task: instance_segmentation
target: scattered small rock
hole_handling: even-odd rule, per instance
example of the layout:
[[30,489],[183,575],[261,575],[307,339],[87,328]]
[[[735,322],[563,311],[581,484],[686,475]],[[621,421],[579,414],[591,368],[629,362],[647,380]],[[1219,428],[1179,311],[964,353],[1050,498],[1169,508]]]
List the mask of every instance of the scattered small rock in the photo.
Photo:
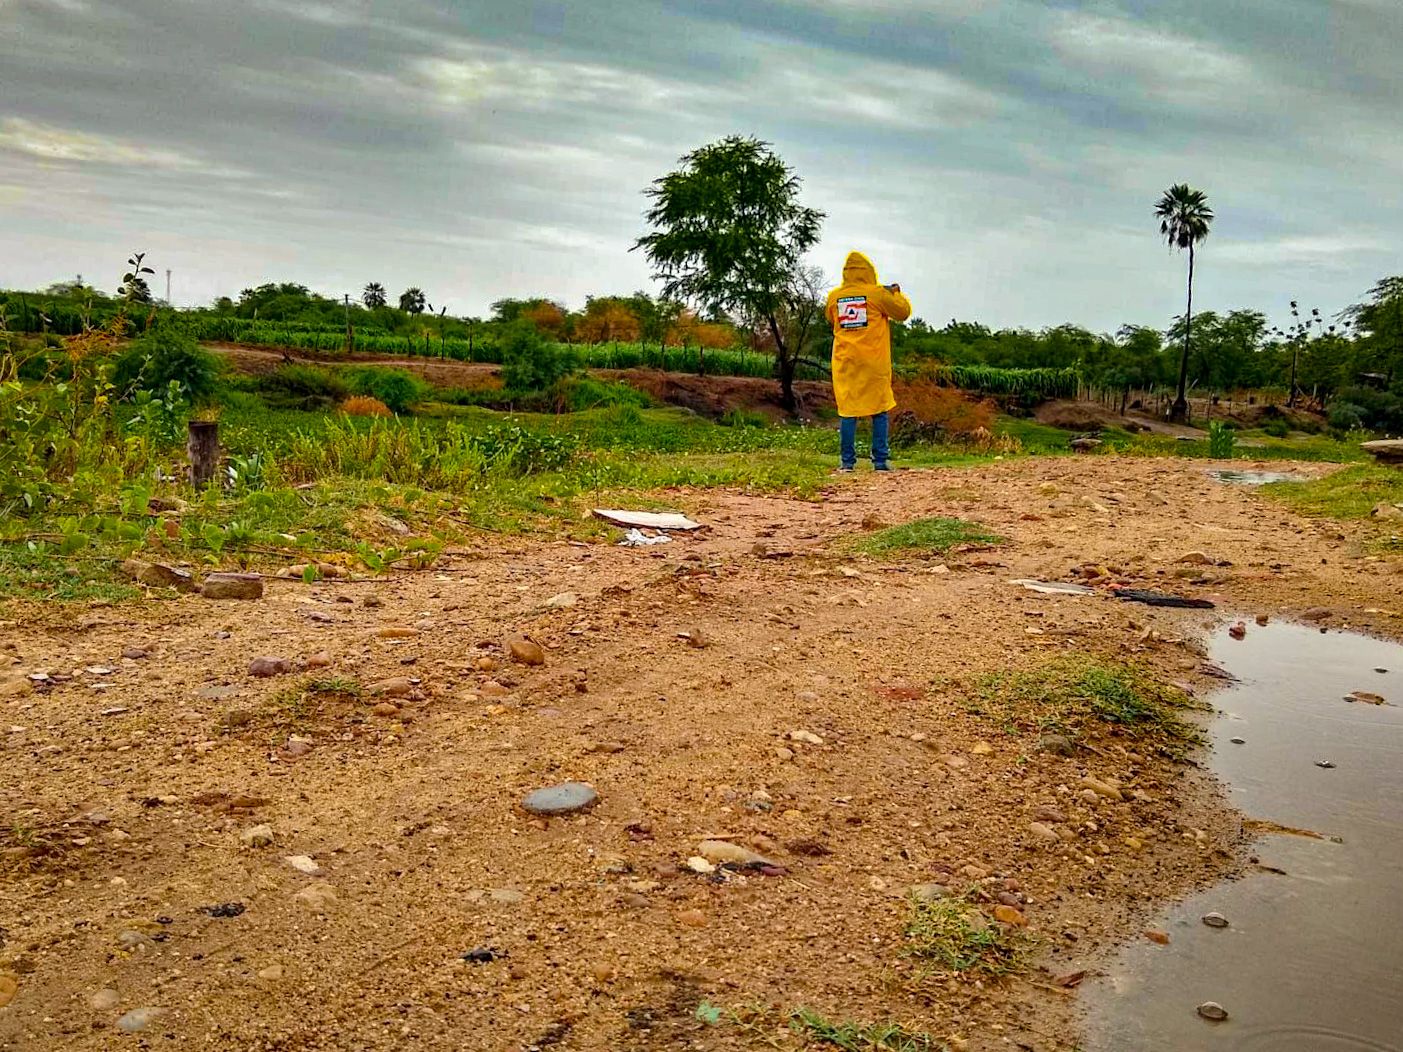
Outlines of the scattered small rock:
[[200,593],[204,598],[222,600],[253,600],[262,599],[264,592],[264,585],[262,577],[256,574],[226,573],[211,573],[205,579],[200,589]]
[[1211,565],[1215,562],[1210,556],[1201,551],[1191,551],[1178,558],[1177,562],[1182,564],[1197,565]]
[[240,834],[240,840],[244,845],[257,848],[269,846],[274,843],[275,837],[273,829],[268,824],[260,824],[246,830]]
[[95,1010],[106,1011],[116,1007],[120,1002],[121,998],[117,990],[110,988],[104,988],[95,992],[89,999],[90,1006]]
[[1216,928],[1220,929],[1229,927],[1229,920],[1222,914],[1215,911],[1203,915],[1201,919],[1204,924],[1212,928]]
[[1061,756],[1073,756],[1076,750],[1074,741],[1069,737],[1059,734],[1044,734],[1039,740],[1039,750]]
[[1322,607],[1312,607],[1302,612],[1300,616],[1303,620],[1312,621],[1319,621],[1327,619],[1332,615],[1332,611],[1328,608]]
[[1229,740],[1232,742],[1230,743],[1240,745],[1245,743],[1245,739],[1239,737],[1235,737]]
[[1025,927],[1029,924],[1024,913],[1015,907],[999,903],[993,910],[995,920],[1007,925],[1017,927]]
[[790,740],[812,745],[819,746],[824,745],[824,739],[817,735],[806,730],[799,729],[790,731],[787,736]]
[[324,651],[308,657],[303,663],[304,668],[310,670],[328,668],[332,666],[333,660],[330,654]]
[[511,888],[498,888],[490,891],[489,896],[492,901],[504,905],[516,905],[525,901],[525,894],[519,890]]
[[542,647],[538,644],[524,636],[514,636],[507,641],[508,651],[513,660],[528,666],[542,666],[546,663],[545,653]]
[[699,628],[695,627],[680,634],[685,640],[688,646],[695,649],[706,649],[710,644],[710,638]]
[[371,710],[373,715],[380,717],[392,717],[398,715],[401,710],[398,706],[390,702],[378,702]]
[[367,692],[373,696],[381,696],[402,698],[411,695],[416,687],[413,680],[407,677],[395,677],[374,683],[367,688]]
[[125,1032],[134,1033],[144,1031],[166,1011],[158,1007],[146,1006],[134,1009],[123,1015],[117,1022],[117,1028]]
[[284,974],[284,967],[280,964],[274,964],[260,970],[257,974],[259,978],[268,981],[277,981],[282,979]]
[[120,568],[124,574],[146,587],[169,587],[185,592],[193,591],[196,585],[190,572],[161,564],[155,564],[133,559],[128,559],[122,563]]
[[390,640],[415,638],[420,635],[419,629],[408,626],[398,625],[389,625],[379,629],[374,633],[377,638]]
[[1257,625],[1264,627],[1269,624],[1269,616],[1265,614],[1258,614],[1255,619]]
[[121,653],[121,657],[130,660],[143,660],[149,657],[150,653],[147,649],[139,647],[125,647]]
[[285,658],[265,656],[261,656],[253,659],[250,663],[248,671],[251,676],[262,678],[266,678],[293,673],[296,669],[295,663]]
[[911,886],[908,890],[909,897],[919,902],[928,902],[940,900],[949,897],[950,891],[946,885],[936,882],[928,882]]
[[240,902],[227,902],[204,908],[202,910],[212,918],[225,919],[235,918],[242,915],[246,910],[246,906]]
[[303,855],[290,855],[284,857],[284,861],[300,872],[310,876],[320,876],[324,872],[321,866],[309,856]]
[[1101,780],[1091,776],[1087,776],[1081,780],[1080,784],[1084,789],[1088,789],[1105,798],[1117,801],[1123,800],[1123,796],[1119,789]]
[[1235,640],[1240,640],[1244,639],[1247,633],[1247,627],[1245,623],[1241,622],[1237,622],[1230,627],[1228,631],[1231,638]]
[[973,755],[982,756],[991,754],[994,750],[992,746],[985,742],[978,742],[970,750]]
[[598,799],[598,794],[594,788],[584,783],[576,782],[566,782],[558,785],[536,790],[526,796],[522,802],[523,808],[532,813],[545,816],[564,815],[584,810],[594,805]]
[[701,911],[697,909],[689,909],[681,911],[676,915],[678,922],[687,927],[696,928],[701,928],[707,926],[707,919],[705,914]]
[[1045,824],[1040,822],[1032,822],[1028,827],[1029,832],[1039,839],[1049,842],[1060,842],[1061,838],[1056,830]]
[[546,601],[545,606],[551,609],[563,609],[573,607],[577,604],[579,598],[577,593],[573,592],[563,592],[551,597]]
[[1333,769],[1337,766],[1332,761],[1326,760],[1320,760],[1315,763],[1315,766],[1324,769]]
[[1159,945],[1167,945],[1171,942],[1169,934],[1165,931],[1158,929],[1149,929],[1144,932],[1145,937],[1151,941]]
[[292,898],[318,912],[325,912],[338,901],[338,896],[334,888],[328,882],[320,881],[309,885],[295,894]]
[[1229,1015],[1226,1009],[1218,1003],[1213,1001],[1207,1001],[1197,1006],[1197,1014],[1208,1021],[1220,1022],[1228,1019]]
[[1058,824],[1066,822],[1068,817],[1058,808],[1047,805],[1043,805],[1038,808],[1034,815],[1034,819],[1039,822]]
[[778,866],[779,864],[744,847],[721,840],[704,840],[698,846],[698,854],[709,862],[720,865],[727,864],[743,867]]

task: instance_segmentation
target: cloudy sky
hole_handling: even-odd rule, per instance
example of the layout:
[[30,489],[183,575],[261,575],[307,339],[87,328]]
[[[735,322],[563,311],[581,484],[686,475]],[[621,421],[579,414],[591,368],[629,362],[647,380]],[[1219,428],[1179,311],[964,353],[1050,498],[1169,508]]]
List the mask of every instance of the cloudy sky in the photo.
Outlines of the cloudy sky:
[[453,313],[481,313],[497,297],[545,294],[579,306],[586,295],[651,287],[644,259],[627,249],[642,230],[643,189],[690,148],[734,132],[768,139],[803,178],[805,200],[829,214],[815,261],[835,275],[848,248],[865,248],[886,280],[899,278],[926,319],[1038,326],[1071,320],[1105,331],[1127,322],[1162,325],[1181,308],[1183,260],[1159,244],[1151,206],[1167,184],[1184,180],[1207,191],[1219,217],[1200,259],[1198,302],[1206,307],[1256,306],[1279,318],[1290,298],[1334,312],[1383,275],[1403,272],[1403,158],[1396,45],[1403,35],[1401,0],[493,0],[0,0],[0,287],[37,287],[74,274],[111,288],[129,251],[143,248],[178,304],[201,303],[265,280],[295,280],[334,296],[379,279],[393,292],[417,283]]

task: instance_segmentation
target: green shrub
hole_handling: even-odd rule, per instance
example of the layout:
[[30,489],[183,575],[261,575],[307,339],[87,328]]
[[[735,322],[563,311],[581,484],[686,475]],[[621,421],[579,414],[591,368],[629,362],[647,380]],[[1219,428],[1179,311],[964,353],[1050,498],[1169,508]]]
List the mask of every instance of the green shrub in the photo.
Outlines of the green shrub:
[[755,411],[732,408],[718,418],[717,423],[722,426],[740,428],[762,428],[768,425],[768,421],[764,414]]
[[404,370],[366,366],[351,370],[349,374],[349,385],[352,393],[376,398],[396,414],[405,413],[416,403],[426,400],[431,392],[430,386],[420,378]]
[[139,390],[165,395],[172,381],[179,384],[186,398],[197,404],[208,402],[216,390],[220,374],[220,363],[215,356],[201,348],[195,339],[182,326],[166,323],[151,329],[133,341],[117,358],[112,381],[123,398],[130,398]]
[[341,402],[349,395],[350,389],[344,378],[333,370],[314,365],[292,363],[283,365],[271,373],[257,378],[255,388],[270,403],[283,408],[311,409],[324,408]]
[[502,376],[505,389],[516,392],[544,391],[578,369],[578,359],[571,347],[547,343],[530,324],[523,323],[511,326],[502,343]]
[[644,393],[623,383],[603,381],[586,375],[573,375],[556,381],[547,393],[548,399],[557,411],[578,412],[596,408],[627,406],[646,408],[651,405],[651,399]]
[[1276,418],[1268,421],[1264,424],[1262,429],[1264,433],[1273,438],[1284,439],[1290,434],[1290,425],[1283,419]]
[[1236,443],[1236,436],[1233,429],[1226,426],[1223,422],[1213,421],[1209,427],[1209,456],[1214,459],[1232,459]]

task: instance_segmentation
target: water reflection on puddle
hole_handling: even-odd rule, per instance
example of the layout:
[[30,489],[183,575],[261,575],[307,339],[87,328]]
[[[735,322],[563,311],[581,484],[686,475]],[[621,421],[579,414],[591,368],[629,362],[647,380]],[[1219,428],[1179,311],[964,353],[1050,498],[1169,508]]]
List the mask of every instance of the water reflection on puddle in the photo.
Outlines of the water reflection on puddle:
[[1308,481],[1308,476],[1295,473],[1254,470],[1236,470],[1220,469],[1207,472],[1208,476],[1219,482],[1242,485],[1255,486],[1271,483],[1285,482]]
[[[1253,851],[1264,865],[1286,871],[1284,876],[1256,869],[1241,879],[1192,896],[1155,923],[1172,935],[1168,947],[1141,940],[1125,946],[1103,979],[1086,987],[1089,1052],[1197,1052],[1204,1049],[1255,1052],[1403,1052],[1403,647],[1359,636],[1291,625],[1269,625],[1236,642],[1222,634],[1213,644],[1211,657],[1242,680],[1213,698],[1225,715],[1213,722],[1211,768],[1229,785],[1232,801],[1245,816],[1339,838],[1341,842],[1274,833],[1260,840]],[[1196,1005],[1209,1000],[1223,1004],[1231,1018],[1215,1025],[1196,1017]],[[1381,695],[1391,703],[1384,706],[1342,700],[1352,690]],[[1216,931],[1200,921],[1211,910],[1227,916],[1230,927]]]

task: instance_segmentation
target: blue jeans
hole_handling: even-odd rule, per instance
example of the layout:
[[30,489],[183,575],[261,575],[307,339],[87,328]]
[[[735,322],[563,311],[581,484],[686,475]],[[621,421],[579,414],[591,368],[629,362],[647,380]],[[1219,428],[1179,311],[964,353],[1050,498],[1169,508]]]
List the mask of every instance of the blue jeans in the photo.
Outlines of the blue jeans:
[[[889,451],[889,412],[882,412],[871,417],[872,427],[871,454],[874,467],[879,470],[884,470],[888,467]],[[854,468],[857,460],[855,445],[858,417],[840,417],[840,428],[841,466],[846,469]]]

